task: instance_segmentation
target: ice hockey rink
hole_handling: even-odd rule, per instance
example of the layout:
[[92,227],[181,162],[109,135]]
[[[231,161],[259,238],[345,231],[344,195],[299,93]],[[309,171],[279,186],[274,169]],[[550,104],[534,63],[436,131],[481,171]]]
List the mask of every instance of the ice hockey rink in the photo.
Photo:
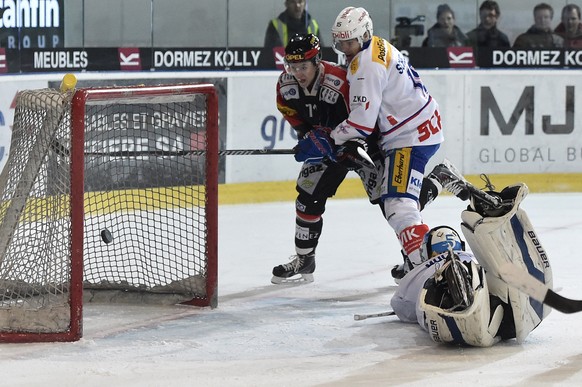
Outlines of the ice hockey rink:
[[[395,316],[354,321],[353,314],[387,311],[395,286],[388,269],[401,260],[396,238],[377,208],[370,206],[365,199],[332,199],[327,205],[323,235],[318,250],[315,283],[298,286],[270,285],[271,268],[277,264],[284,263],[293,252],[294,206],[292,202],[245,205],[224,205],[219,207],[219,305],[215,310],[186,307],[154,307],[118,305],[89,305],[85,306],[84,337],[75,343],[0,344],[1,386],[389,386],[462,385],[481,386],[582,386],[582,314],[567,315],[554,311],[521,345],[512,340],[487,348],[452,347],[435,344],[418,325],[401,323]],[[553,264],[554,285],[563,296],[582,299],[582,271],[579,239],[582,231],[582,194],[532,194],[521,205],[527,212]],[[452,196],[442,196],[424,211],[425,221],[431,226],[446,224],[458,227],[464,203]]]

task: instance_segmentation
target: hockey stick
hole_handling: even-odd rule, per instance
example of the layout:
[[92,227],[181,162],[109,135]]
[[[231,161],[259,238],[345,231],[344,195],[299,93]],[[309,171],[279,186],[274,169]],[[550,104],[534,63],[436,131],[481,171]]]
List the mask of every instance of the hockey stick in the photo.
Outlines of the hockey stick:
[[499,275],[500,279],[509,285],[521,291],[534,299],[547,305],[563,313],[576,313],[582,311],[582,300],[575,300],[564,297],[556,293],[545,284],[539,281],[528,273],[515,265],[511,263],[505,263],[499,267]]
[[[143,156],[147,155],[164,156],[186,156],[188,155],[199,156],[207,154],[205,150],[194,150],[172,151],[152,150],[150,151],[129,151],[107,152],[86,152],[85,155],[92,156],[110,156],[114,157],[131,156]],[[222,150],[218,152],[218,156],[229,156],[233,155],[237,156],[246,155],[284,155],[295,154],[295,150],[291,149],[240,149],[238,150]]]
[[364,320],[369,318],[373,318],[391,316],[396,315],[394,311],[385,311],[387,312],[368,314],[355,314],[354,316],[354,320],[359,321]]

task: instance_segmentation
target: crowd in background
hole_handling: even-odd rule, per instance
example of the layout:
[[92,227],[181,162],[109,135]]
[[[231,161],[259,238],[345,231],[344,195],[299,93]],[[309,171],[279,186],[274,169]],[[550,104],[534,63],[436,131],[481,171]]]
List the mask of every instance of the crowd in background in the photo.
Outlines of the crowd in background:
[[[427,30],[426,38],[422,42],[422,47],[438,47],[465,46],[499,48],[569,48],[578,49],[582,48],[582,32],[581,11],[579,6],[574,4],[568,4],[562,8],[560,22],[554,27],[554,10],[552,6],[546,3],[538,3],[533,9],[533,24],[512,43],[506,34],[498,29],[497,22],[501,15],[499,4],[493,0],[486,0],[481,3],[479,10],[480,24],[474,29],[465,33],[455,24],[455,11],[447,4],[438,5],[436,13],[436,23]],[[306,0],[285,0],[286,9],[276,18],[269,21],[265,37],[264,45],[268,48],[285,45],[289,38],[296,33],[314,33],[321,39],[318,23],[315,18],[306,11]],[[406,47],[409,41],[396,35],[393,40],[394,44],[400,48]]]

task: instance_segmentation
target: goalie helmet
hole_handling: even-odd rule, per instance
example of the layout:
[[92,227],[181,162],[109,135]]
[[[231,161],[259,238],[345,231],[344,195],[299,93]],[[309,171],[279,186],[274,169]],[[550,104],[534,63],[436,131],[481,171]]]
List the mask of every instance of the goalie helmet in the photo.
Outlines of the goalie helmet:
[[373,22],[368,13],[364,8],[358,7],[346,7],[338,15],[332,28],[333,47],[336,52],[338,52],[338,42],[347,40],[356,39],[362,48],[365,41],[372,39],[373,33]]
[[426,233],[420,248],[421,259],[423,263],[434,257],[450,250],[455,251],[465,251],[465,243],[461,238],[458,232],[449,226],[438,226],[433,228]]
[[320,60],[321,56],[320,49],[320,42],[318,37],[311,33],[309,34],[296,34],[290,39],[285,49],[285,63],[297,63],[312,60],[316,63]]

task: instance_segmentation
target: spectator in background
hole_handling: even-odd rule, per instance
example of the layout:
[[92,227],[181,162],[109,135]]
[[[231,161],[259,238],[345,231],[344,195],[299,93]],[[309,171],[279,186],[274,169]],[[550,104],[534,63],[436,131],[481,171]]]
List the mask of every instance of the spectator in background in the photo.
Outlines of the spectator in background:
[[321,43],[321,38],[318,23],[306,10],[306,0],[285,0],[284,4],[286,8],[278,17],[271,20],[268,25],[266,32],[264,43],[264,47],[271,49],[274,47],[283,47],[287,45],[290,38],[298,34],[302,34],[311,33],[317,36]]
[[564,48],[582,49],[582,34],[581,11],[579,6],[574,4],[568,4],[562,8],[561,23],[555,28],[554,32],[559,35],[564,39]]
[[518,36],[515,41],[513,47],[516,48],[559,48],[563,47],[564,38],[552,32],[551,24],[553,16],[553,9],[548,3],[540,3],[534,7],[533,13],[534,17],[534,24],[524,33]]
[[437,23],[430,28],[427,32],[427,36],[421,45],[424,47],[439,47],[462,46],[467,46],[467,38],[455,24],[455,16],[453,11],[448,4],[442,4],[437,7]]
[[479,9],[480,13],[480,24],[473,30],[467,34],[469,46],[478,47],[489,47],[494,48],[509,47],[511,46],[507,35],[500,31],[497,27],[497,21],[500,15],[500,9],[498,3],[493,0],[485,0],[481,5]]

